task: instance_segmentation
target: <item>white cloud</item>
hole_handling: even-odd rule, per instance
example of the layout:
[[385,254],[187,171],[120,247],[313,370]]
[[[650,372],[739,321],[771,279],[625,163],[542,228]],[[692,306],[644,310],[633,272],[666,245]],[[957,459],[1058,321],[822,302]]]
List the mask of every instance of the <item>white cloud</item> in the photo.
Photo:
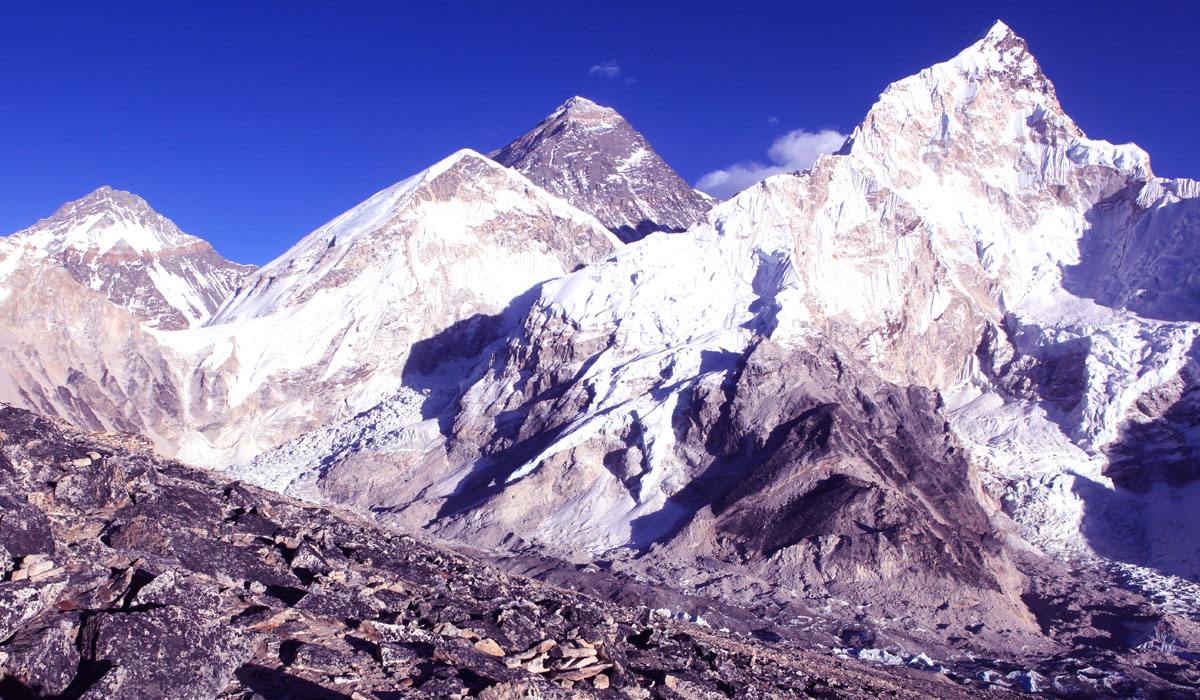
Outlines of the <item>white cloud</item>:
[[777,138],[768,150],[767,155],[773,164],[768,165],[753,161],[744,162],[705,174],[696,182],[696,188],[720,199],[726,199],[767,177],[782,173],[808,169],[815,163],[819,155],[835,152],[845,141],[848,136],[832,129],[824,129],[814,133],[799,128]]
[[619,63],[615,59],[611,59],[592,66],[588,71],[590,75],[595,75],[604,78],[614,78],[620,75],[621,71]]

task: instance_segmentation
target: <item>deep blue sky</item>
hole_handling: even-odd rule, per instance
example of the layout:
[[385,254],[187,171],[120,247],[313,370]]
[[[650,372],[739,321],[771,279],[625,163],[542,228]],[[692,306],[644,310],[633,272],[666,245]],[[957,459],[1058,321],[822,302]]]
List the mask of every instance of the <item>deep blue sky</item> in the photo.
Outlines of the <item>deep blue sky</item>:
[[[1200,3],[1194,2],[965,2],[860,2],[850,3],[753,2],[687,3],[625,2],[468,3],[446,0],[392,3],[216,2],[7,3],[0,11],[0,234],[14,233],[102,184],[135,191],[188,232],[206,239],[231,260],[262,264],[324,222],[374,193],[464,146],[488,152],[523,133],[570,95],[581,94],[618,109],[690,183],[708,171],[764,155],[774,138],[792,128],[852,130],[887,84],[958,53],[999,17],[1028,40],[1068,111],[1091,137],[1141,144],[1159,175],[1200,177]],[[622,72],[608,79],[588,69],[615,60]]]

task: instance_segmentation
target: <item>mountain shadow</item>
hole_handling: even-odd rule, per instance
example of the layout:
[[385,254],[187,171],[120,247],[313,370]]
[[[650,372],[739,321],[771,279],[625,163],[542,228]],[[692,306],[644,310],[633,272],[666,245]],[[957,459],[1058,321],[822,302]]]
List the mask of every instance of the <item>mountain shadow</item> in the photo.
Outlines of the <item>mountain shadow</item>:
[[[1172,535],[1173,531],[1194,532],[1200,518],[1188,496],[1200,479],[1200,371],[1200,339],[1196,339],[1187,354],[1188,362],[1177,378],[1141,396],[1121,426],[1118,437],[1102,449],[1108,461],[1103,474],[1114,481],[1115,490],[1079,476],[1072,490],[1085,503],[1080,531],[1095,552],[1110,559],[1154,568],[1163,573],[1200,581],[1200,548]],[[1062,268],[1063,287],[1071,293],[1110,308],[1125,310],[1147,319],[1171,323],[1200,323],[1200,199],[1177,198],[1181,182],[1134,182],[1095,204],[1085,215],[1088,226],[1079,242],[1080,263]]]
[[1144,318],[1175,322],[1200,322],[1200,219],[1200,198],[1177,199],[1173,191],[1183,187],[1179,182],[1140,181],[1129,184],[1094,205],[1084,216],[1088,226],[1079,242],[1079,264],[1062,267],[1062,285],[1069,292],[1108,307],[1128,310]]
[[402,385],[430,397],[422,406],[421,413],[423,419],[437,418],[442,435],[448,435],[462,394],[476,372],[504,340],[517,331],[534,302],[539,296],[544,283],[538,283],[514,299],[498,314],[477,313],[453,323],[437,333],[413,343],[401,374]]
[[657,232],[670,233],[680,233],[686,231],[684,227],[661,224],[645,217],[634,226],[628,224],[617,227],[609,227],[610,231],[625,243],[633,243]]

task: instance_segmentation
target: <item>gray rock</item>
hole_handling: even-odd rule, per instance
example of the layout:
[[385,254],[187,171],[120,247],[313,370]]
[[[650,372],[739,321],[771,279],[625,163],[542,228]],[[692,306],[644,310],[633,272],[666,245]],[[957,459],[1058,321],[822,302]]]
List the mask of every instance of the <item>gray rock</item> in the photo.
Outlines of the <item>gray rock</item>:
[[[0,582],[0,619],[13,629],[0,639],[1,691],[23,697],[35,683],[48,693],[66,683],[77,651],[77,671],[68,693],[90,700],[136,698],[245,698],[448,697],[655,697],[875,697],[885,687],[902,699],[966,700],[970,691],[918,671],[875,669],[813,651],[815,641],[830,639],[828,631],[796,639],[776,633],[771,644],[758,640],[786,627],[756,629],[764,616],[791,613],[741,610],[722,604],[722,614],[757,632],[740,637],[648,612],[649,595],[667,595],[673,609],[682,609],[679,593],[628,581],[617,584],[626,607],[566,590],[582,580],[604,590],[599,567],[570,568],[541,557],[535,567],[594,578],[558,577],[559,586],[537,582],[338,511],[234,486],[209,473],[145,456],[139,477],[121,468],[112,474],[116,488],[96,491],[130,503],[115,513],[111,504],[96,510],[53,501],[53,486],[38,461],[92,450],[91,441],[104,440],[114,464],[127,457],[116,436],[86,435],[55,422],[0,407],[0,434],[22,434],[21,444],[3,446],[13,461],[25,465],[0,482],[0,493],[27,495],[30,503],[55,503],[50,522],[57,545],[52,561],[65,571],[50,582]],[[892,533],[904,539],[912,557],[959,557],[971,569],[952,538],[925,550],[936,536],[919,509],[899,510],[895,504],[909,491],[930,501],[921,506],[972,526],[974,515],[955,500],[958,491],[934,489],[940,475],[956,473],[952,452],[939,453],[937,413],[924,393],[871,385],[885,406],[854,407],[829,369],[829,356],[766,347],[747,360],[737,381],[754,381],[765,393],[721,410],[700,400],[689,415],[720,451],[728,441],[767,440],[776,454],[803,461],[867,437],[879,445],[878,455],[814,471],[813,484],[850,469],[886,515],[913,512],[915,520]],[[290,587],[269,587],[249,579],[239,582],[192,556],[235,546],[247,570],[290,572],[300,540],[307,539],[331,571]],[[826,512],[820,518],[796,520],[796,528],[821,527],[862,542],[827,560],[831,566],[868,561],[887,546],[888,534],[867,532]],[[808,484],[777,481],[768,463],[753,465],[745,496],[731,500],[730,514],[753,504],[779,510],[776,499],[810,494]],[[1110,616],[1112,595],[1089,583],[1090,598],[1061,634],[1077,639]],[[248,500],[281,528],[281,536],[259,546],[233,523]],[[915,475],[899,461],[897,425],[908,425],[904,443],[924,455],[940,455],[945,474]],[[767,519],[762,530],[738,530],[753,552],[797,533]],[[1198,635],[1186,620],[1176,620],[1164,632],[1190,649]],[[1152,694],[1165,686],[1125,665],[1134,681],[1126,689]],[[851,492],[847,512],[878,529],[859,492]],[[1183,684],[1195,680],[1177,663],[1166,671]],[[1048,610],[1061,598],[1056,588],[1038,593]],[[849,383],[863,368],[843,363],[840,375]],[[890,464],[890,482],[879,481],[878,472]],[[812,413],[812,401],[836,408]],[[758,566],[772,561],[756,555],[747,559]],[[78,636],[72,631],[80,618],[87,620]],[[712,600],[702,613],[715,620]],[[1095,656],[1092,665],[1117,664]],[[30,564],[52,560],[30,554]],[[776,414],[764,396],[774,393]]]
[[534,130],[489,155],[498,162],[522,172],[536,184],[596,217],[614,233],[627,243],[658,231],[679,232],[699,221],[714,202],[693,189],[660,159],[643,137],[615,110],[600,106],[584,98],[574,97],[537,125]]
[[301,644],[296,650],[290,665],[295,667],[332,674],[345,673],[350,670],[351,660],[349,655],[340,652],[318,644]]
[[38,697],[58,695],[64,691],[76,676],[80,660],[80,655],[75,645],[78,621],[64,617],[50,621],[46,626],[28,627],[20,631],[3,649],[9,658],[3,663],[4,672],[22,684]]
[[[109,662],[120,674],[110,672],[101,680],[100,687],[110,700],[135,700],[151,697],[174,698],[180,700],[205,700],[216,697],[229,683],[235,670],[249,659],[253,651],[253,637],[231,628],[211,610],[180,607],[158,607],[145,612],[131,613],[109,613],[95,616],[87,622],[84,634],[88,642],[86,655],[91,662]],[[91,693],[100,692],[93,686]]]
[[67,583],[62,581],[46,582],[13,581],[0,583],[0,643],[7,639],[22,626],[55,601],[60,593],[66,588]]
[[156,577],[138,590],[133,600],[133,606],[172,606],[182,608],[195,608],[205,610],[216,609],[220,603],[220,587],[210,579],[173,570],[169,570]]
[[42,511],[26,502],[19,495],[0,494],[0,545],[6,549],[9,555],[19,557],[34,554],[48,554],[54,551],[54,541],[49,520]]

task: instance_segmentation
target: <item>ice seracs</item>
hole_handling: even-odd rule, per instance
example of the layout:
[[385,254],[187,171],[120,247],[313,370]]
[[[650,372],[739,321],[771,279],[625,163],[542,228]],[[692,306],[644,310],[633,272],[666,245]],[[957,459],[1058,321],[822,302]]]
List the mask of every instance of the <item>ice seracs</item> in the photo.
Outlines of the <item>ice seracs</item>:
[[[914,544],[898,555],[875,538],[884,532],[954,552],[956,535],[941,528],[957,519],[980,522],[970,503],[981,504],[994,527],[1008,528],[1048,550],[1104,554],[1127,532],[1152,545],[1141,549],[1143,561],[1188,574],[1200,560],[1185,544],[1171,545],[1144,498],[1174,509],[1179,499],[1118,491],[1118,457],[1193,449],[1188,412],[1195,390],[1194,280],[1169,262],[1175,254],[1195,257],[1195,184],[1155,178],[1143,150],[1088,138],[1061,109],[1051,84],[1020,38],[1000,22],[960,55],[887,87],[840,154],[821,157],[808,174],[774,176],[718,206],[686,233],[649,237],[541,288],[519,334],[506,340],[451,411],[452,433],[444,443],[388,429],[389,440],[340,441],[339,457],[303,482],[309,493],[388,510],[388,517],[480,542],[512,532],[542,544],[598,553],[671,540],[719,558],[751,557],[766,581],[783,571],[810,586],[835,585],[822,578],[835,566],[858,572],[857,584],[888,596],[906,588],[892,576],[922,549]],[[851,512],[874,499],[889,504],[878,522],[815,519],[790,532],[781,524],[798,521],[785,500],[756,511],[757,485],[766,484],[799,503],[837,494]],[[948,576],[1012,594],[1012,572],[1001,555],[956,558]],[[566,129],[605,128],[605,111],[570,102],[549,119]],[[767,395],[746,373],[753,367],[807,369],[792,387]],[[1152,469],[1122,469],[1119,479],[1158,494],[1165,475]],[[905,435],[925,434],[920,453],[880,452],[871,445],[903,445]],[[806,478],[776,481],[786,468],[772,455],[785,447]],[[1196,477],[1182,463],[1165,470],[1178,486]],[[888,469],[925,459],[925,476]],[[843,560],[822,549],[837,541],[852,543]],[[833,391],[842,376],[872,389]],[[1131,510],[1105,507],[1113,498],[1137,505]],[[681,545],[657,550],[668,562]],[[953,590],[945,578],[927,589]]]

